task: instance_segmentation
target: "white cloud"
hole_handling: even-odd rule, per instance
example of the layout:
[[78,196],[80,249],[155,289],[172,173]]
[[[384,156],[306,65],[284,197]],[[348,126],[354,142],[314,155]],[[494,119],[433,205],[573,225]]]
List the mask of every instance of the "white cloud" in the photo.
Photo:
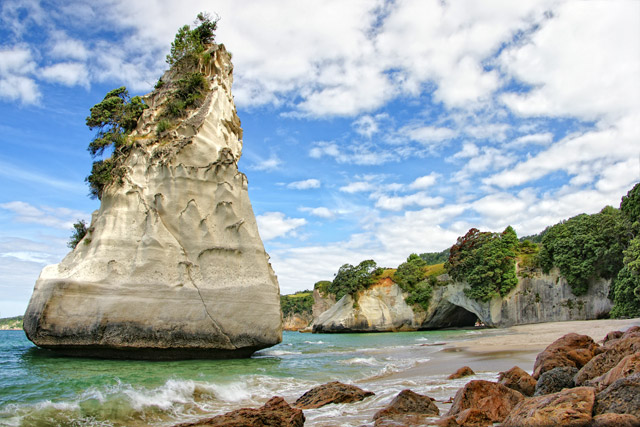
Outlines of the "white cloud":
[[299,190],[302,190],[318,188],[321,186],[321,182],[317,179],[308,179],[306,180],[293,182],[288,184],[287,188]]
[[40,72],[41,76],[46,80],[68,86],[74,86],[76,85],[88,88],[90,83],[88,72],[84,64],[76,62],[68,62],[64,63],[59,63],[43,68]]
[[13,101],[17,100],[24,104],[36,104],[39,100],[41,96],[40,92],[35,81],[31,76],[35,72],[36,64],[32,57],[31,51],[26,48],[16,46],[9,49],[0,49],[0,99],[4,98]]
[[536,145],[545,146],[551,144],[553,140],[553,134],[550,132],[545,132],[543,133],[529,134],[517,138],[510,142],[504,145],[511,147],[525,147],[531,145]]
[[362,116],[352,123],[352,125],[357,133],[368,138],[370,138],[379,131],[378,123],[375,118],[369,115],[364,115],[366,116]]
[[304,212],[307,212],[312,215],[315,216],[322,218],[329,219],[335,217],[336,213],[329,209],[325,207],[309,208],[304,207],[300,209],[300,210]]
[[348,184],[339,188],[340,191],[345,192],[351,194],[359,192],[368,192],[376,190],[378,187],[371,182],[367,181],[356,181]]
[[442,204],[445,200],[441,197],[432,197],[424,192],[419,192],[417,193],[405,196],[392,196],[382,195],[378,197],[375,206],[381,209],[395,211],[400,211],[412,206],[425,207],[429,207]]
[[322,142],[316,142],[314,147],[309,152],[309,156],[313,158],[321,158],[325,156],[334,158],[336,162],[341,163],[361,165],[380,165],[392,161],[398,161],[402,157],[397,152],[379,148],[373,145],[364,143],[351,145],[345,149],[343,149],[333,142]]
[[272,154],[268,159],[264,159],[260,160],[253,164],[249,166],[250,169],[260,171],[267,171],[269,172],[277,170],[282,166],[282,162],[280,158],[276,154]]
[[259,231],[263,241],[271,240],[276,238],[295,235],[295,230],[300,227],[304,226],[307,221],[303,218],[287,218],[283,212],[267,212],[257,216],[256,220],[258,224]]
[[73,223],[79,219],[86,219],[90,216],[87,213],[67,208],[55,208],[46,206],[36,207],[28,203],[20,201],[14,201],[0,204],[0,208],[9,211],[13,213],[17,222],[38,224],[50,227],[64,229],[72,229]]
[[440,176],[441,175],[437,173],[433,172],[431,174],[420,177],[415,179],[409,186],[409,188],[417,190],[421,190],[433,186]]
[[457,132],[449,128],[428,126],[410,126],[399,129],[399,133],[414,141],[419,142],[426,145],[430,145],[454,138],[457,134]]
[[615,120],[631,111],[637,112],[640,106],[640,52],[637,47],[640,36],[640,3],[633,1],[594,1],[588,2],[570,1],[560,3],[553,11],[553,17],[541,24],[541,28],[522,43],[505,50],[500,57],[502,68],[509,74],[533,87],[528,93],[508,93],[502,97],[503,102],[516,113],[524,115],[572,116],[589,120],[605,118]]
[[69,37],[61,31],[58,31],[53,34],[51,42],[51,48],[47,53],[53,57],[59,59],[68,59],[80,61],[84,61],[88,59],[89,53],[83,42]]

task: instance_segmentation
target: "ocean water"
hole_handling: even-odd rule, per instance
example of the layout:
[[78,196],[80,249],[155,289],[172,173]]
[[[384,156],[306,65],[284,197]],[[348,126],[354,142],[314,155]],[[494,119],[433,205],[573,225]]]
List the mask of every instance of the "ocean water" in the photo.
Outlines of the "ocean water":
[[[445,331],[363,334],[304,334],[285,331],[282,344],[258,352],[250,359],[218,361],[207,360],[158,362],[86,359],[63,357],[34,346],[21,331],[0,331],[0,426],[165,426],[219,414],[243,407],[258,407],[274,396],[282,396],[290,403],[314,386],[335,380],[354,384],[377,394],[356,404],[329,405],[323,408],[305,411],[306,425],[315,426],[344,425],[370,425],[373,414],[390,402],[399,391],[409,388],[437,399],[442,412],[448,409],[446,401],[470,379],[446,380],[446,376],[469,360],[464,354],[445,350],[445,343],[473,338],[483,334],[497,334],[499,330],[452,330]],[[509,369],[514,364],[505,359],[503,364],[488,363],[475,359],[476,379],[495,380],[499,369]]]

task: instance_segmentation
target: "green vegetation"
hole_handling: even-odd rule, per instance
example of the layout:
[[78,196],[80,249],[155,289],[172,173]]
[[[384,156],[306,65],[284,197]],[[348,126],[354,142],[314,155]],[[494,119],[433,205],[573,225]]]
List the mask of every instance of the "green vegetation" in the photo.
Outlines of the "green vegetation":
[[365,260],[356,266],[345,264],[341,266],[330,286],[328,286],[327,291],[335,295],[337,300],[348,294],[355,295],[360,291],[365,289],[376,282],[376,276],[382,273],[383,269],[377,267],[377,264],[372,260]]
[[0,330],[4,330],[21,329],[23,328],[23,316],[14,316],[16,317],[0,318]]
[[165,109],[164,116],[172,118],[176,118],[184,116],[188,109],[201,106],[208,86],[206,79],[202,73],[198,72],[191,72],[185,74],[175,82],[176,89],[170,95]]
[[409,294],[407,300],[408,304],[419,304],[425,311],[428,307],[433,289],[431,284],[427,279],[427,273],[426,271],[427,263],[422,257],[415,254],[411,254],[404,263],[400,264],[393,276],[393,280],[397,283],[399,287]]
[[313,303],[313,292],[309,290],[300,291],[290,295],[281,295],[280,297],[282,313],[284,317],[294,314],[306,314],[311,315]]
[[319,294],[326,295],[331,292],[329,292],[329,288],[333,282],[329,281],[319,281],[314,284],[314,290],[318,290]]
[[466,281],[471,287],[465,290],[465,294],[471,298],[482,301],[487,301],[497,296],[504,296],[517,285],[517,279],[515,269],[516,250],[518,249],[518,239],[513,227],[509,226],[501,233],[481,232],[477,229],[473,228],[468,231],[466,235],[458,238],[457,243],[450,248],[450,256],[445,266],[454,280]]
[[74,230],[73,234],[71,235],[70,239],[67,244],[70,249],[74,249],[80,241],[84,238],[87,233],[91,231],[91,229],[87,228],[87,223],[83,220],[79,220],[73,224]]
[[448,259],[450,250],[448,248],[440,252],[435,252],[423,253],[419,255],[426,263],[428,265],[432,265],[441,264],[445,263]]
[[119,167],[129,148],[128,134],[136,128],[138,119],[147,107],[139,96],[130,98],[126,87],[120,87],[107,93],[101,102],[91,107],[90,114],[86,119],[87,126],[92,130],[99,130],[89,145],[88,150],[94,158],[103,154],[105,150],[112,148],[113,152],[110,158],[93,162],[91,174],[84,180],[89,184],[91,197],[101,199],[104,188],[117,178],[121,179],[124,172]]
[[171,46],[170,54],[167,55],[166,62],[171,65],[176,65],[189,68],[196,64],[201,54],[205,51],[207,45],[213,44],[215,40],[215,36],[214,32],[217,28],[218,19],[213,20],[209,14],[200,12],[194,24],[199,25],[193,29],[188,25],[185,25],[179,29]]
[[598,277],[609,279],[616,277],[623,265],[623,251],[628,242],[627,231],[620,210],[607,206],[600,213],[592,215],[581,214],[548,228],[545,232],[542,241],[542,248],[539,254],[540,263],[543,271],[548,272],[554,265],[558,268],[576,296],[583,295],[588,291],[589,281]]

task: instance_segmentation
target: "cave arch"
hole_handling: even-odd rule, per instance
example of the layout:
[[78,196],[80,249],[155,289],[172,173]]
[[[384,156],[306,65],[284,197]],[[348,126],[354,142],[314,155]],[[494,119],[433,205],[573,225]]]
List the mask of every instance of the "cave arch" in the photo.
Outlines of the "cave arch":
[[425,325],[423,329],[438,329],[460,327],[473,327],[478,319],[478,315],[461,306],[453,304],[448,301],[443,301],[437,308],[429,322]]

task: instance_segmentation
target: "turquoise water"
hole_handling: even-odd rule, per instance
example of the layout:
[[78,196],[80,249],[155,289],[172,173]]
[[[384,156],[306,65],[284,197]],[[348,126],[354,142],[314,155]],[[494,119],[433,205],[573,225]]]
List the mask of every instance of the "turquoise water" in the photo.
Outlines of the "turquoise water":
[[[479,331],[455,330],[376,334],[303,334],[295,332],[284,332],[283,343],[257,353],[250,359],[215,361],[208,360],[159,362],[86,359],[62,357],[34,346],[21,331],[0,331],[0,425],[17,426],[103,426],[170,425],[174,423],[222,413],[242,407],[258,406],[274,395],[279,395],[291,402],[311,387],[333,380],[362,384],[374,389],[381,396],[414,384],[416,388],[432,387],[431,394],[439,392],[436,385],[442,383],[441,378],[423,379],[419,383],[411,379],[393,377],[420,364],[427,364],[437,357],[447,357],[437,344],[468,338]],[[308,425],[324,425],[322,420],[332,416],[329,412],[305,412]],[[367,420],[358,419],[354,414],[353,425],[359,425]]]

